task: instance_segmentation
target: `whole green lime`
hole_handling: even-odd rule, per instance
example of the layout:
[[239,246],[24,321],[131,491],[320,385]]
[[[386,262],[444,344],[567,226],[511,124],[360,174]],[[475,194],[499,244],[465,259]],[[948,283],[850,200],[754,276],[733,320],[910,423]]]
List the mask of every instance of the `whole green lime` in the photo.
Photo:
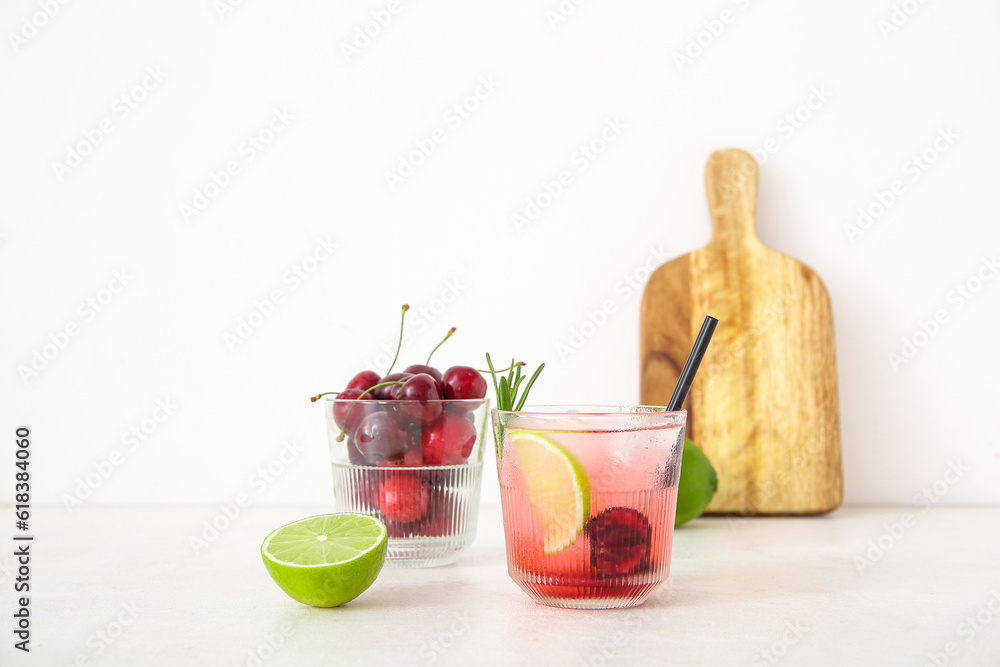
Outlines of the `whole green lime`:
[[677,496],[677,506],[675,520],[675,526],[679,526],[701,515],[712,499],[717,489],[718,481],[717,474],[704,452],[690,440],[685,438],[679,484]]

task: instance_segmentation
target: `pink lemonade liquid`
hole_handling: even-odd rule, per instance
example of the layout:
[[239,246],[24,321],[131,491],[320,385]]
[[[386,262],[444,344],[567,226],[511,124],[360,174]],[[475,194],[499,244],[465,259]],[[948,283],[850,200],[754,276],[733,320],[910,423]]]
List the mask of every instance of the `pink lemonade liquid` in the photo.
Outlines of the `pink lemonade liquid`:
[[[536,601],[555,606],[582,608],[627,607],[642,603],[669,575],[677,487],[683,443],[682,426],[676,425],[608,431],[593,431],[596,422],[579,424],[580,430],[568,430],[565,416],[558,421],[559,430],[545,428],[541,416],[512,420],[505,431],[499,475],[510,576]],[[589,485],[589,508],[581,530],[579,517],[566,512],[574,491],[547,492],[530,496],[515,448],[510,443],[510,429],[523,429],[548,437],[566,449],[581,463]],[[552,521],[568,528],[562,532],[571,543],[563,549],[545,551],[545,532]]]

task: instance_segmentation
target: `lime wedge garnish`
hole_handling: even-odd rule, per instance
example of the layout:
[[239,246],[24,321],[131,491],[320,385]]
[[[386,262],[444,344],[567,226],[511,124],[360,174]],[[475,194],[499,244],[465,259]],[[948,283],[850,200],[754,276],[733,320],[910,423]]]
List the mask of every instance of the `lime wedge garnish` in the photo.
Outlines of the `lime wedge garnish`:
[[339,513],[314,516],[288,524],[274,531],[266,537],[261,547],[261,552],[265,566],[272,578],[290,597],[304,604],[320,607],[335,607],[353,600],[372,584],[382,568],[387,553],[387,531],[385,525],[376,518],[367,515],[351,513]]
[[589,517],[590,485],[587,474],[579,460],[564,447],[550,438],[537,432],[522,430],[510,430],[507,435],[525,481],[528,497],[535,510],[543,536],[544,553],[555,553],[572,545],[583,530]]

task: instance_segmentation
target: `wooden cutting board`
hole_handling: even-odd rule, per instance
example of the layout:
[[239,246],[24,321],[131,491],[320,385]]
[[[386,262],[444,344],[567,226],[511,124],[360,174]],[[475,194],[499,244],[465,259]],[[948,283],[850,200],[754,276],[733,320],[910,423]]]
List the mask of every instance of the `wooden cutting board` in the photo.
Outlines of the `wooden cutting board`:
[[813,514],[831,511],[842,503],[842,474],[838,396],[832,311],[828,294],[817,274],[805,264],[763,245],[755,231],[758,167],[752,156],[738,148],[713,152],[706,166],[706,186],[714,234],[707,246],[662,265],[653,273],[644,291],[641,310],[641,403],[664,406],[669,398],[704,316],[714,316],[720,321],[687,400],[689,437],[704,449],[719,474],[719,488],[707,512],[747,514]]

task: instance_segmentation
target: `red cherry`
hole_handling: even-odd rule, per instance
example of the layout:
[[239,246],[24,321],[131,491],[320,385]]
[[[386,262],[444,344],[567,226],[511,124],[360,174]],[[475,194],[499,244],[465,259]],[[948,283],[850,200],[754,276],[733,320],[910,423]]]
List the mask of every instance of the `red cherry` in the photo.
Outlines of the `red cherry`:
[[373,371],[366,370],[355,375],[347,385],[345,390],[356,389],[363,392],[378,383],[380,376]]
[[431,512],[421,529],[421,534],[428,536],[442,536],[447,535],[453,532],[452,519],[450,512],[446,512],[439,509]]
[[334,420],[338,427],[343,428],[348,436],[353,436],[362,420],[378,408],[375,404],[371,402],[371,393],[361,396],[363,390],[357,389],[347,389],[338,395],[337,399],[333,403],[333,412]]
[[615,507],[603,511],[589,521],[586,529],[591,545],[591,564],[601,576],[623,575],[634,573],[647,567],[651,549],[651,527],[645,516],[634,509],[623,507]]
[[409,522],[418,520],[425,516],[427,512],[429,499],[429,493],[423,473],[419,472],[396,471],[386,471],[382,486],[381,503],[380,507],[383,517],[390,521]]
[[421,437],[421,448],[423,452],[423,460],[426,465],[455,465],[463,463],[467,460],[476,442],[477,432],[474,426],[462,416],[451,412],[446,412],[438,422],[423,430]]
[[414,446],[405,451],[402,460],[404,466],[413,467],[418,467],[424,465],[422,450],[419,446]]
[[447,405],[451,411],[462,413],[470,413],[476,410],[483,402],[468,399],[480,399],[486,396],[487,390],[487,383],[480,373],[476,369],[466,366],[453,366],[444,373],[442,384],[442,395],[448,400],[457,401]]
[[441,381],[443,397],[447,400],[470,399],[477,399],[485,397],[487,392],[487,382],[476,369],[466,366],[453,366],[446,370]]
[[[397,384],[378,387],[371,392],[377,400],[397,400],[402,386]],[[378,383],[402,381],[408,380],[412,374],[404,373],[393,373],[379,379]]]
[[397,459],[402,460],[405,452],[416,445],[415,437],[408,423],[396,413],[391,411],[379,411],[367,416],[358,426],[354,436],[356,446],[361,455],[371,462],[377,463]]
[[415,375],[423,373],[429,375],[434,378],[436,382],[440,385],[443,377],[441,371],[428,365],[422,364],[415,364],[406,368],[403,372]]
[[375,464],[380,467],[419,467],[424,465],[422,450],[417,444],[409,448],[403,453],[402,457],[379,461]]
[[413,536],[413,527],[411,522],[403,522],[390,520],[383,512],[381,519],[386,526],[387,530],[388,536],[394,538],[404,538]]
[[364,457],[357,448],[356,444],[352,436],[346,439],[346,447],[351,464],[355,465],[364,466],[371,465],[371,462]]
[[401,387],[398,398],[398,404],[393,406],[396,411],[413,422],[424,427],[428,426],[434,422],[440,417],[444,410],[438,385],[432,376],[425,374],[417,374],[407,379]]
[[[369,513],[380,506],[380,489],[379,478],[382,473],[377,470],[369,468],[362,470],[354,470],[349,473],[358,483],[348,485],[343,494],[339,496],[338,500],[343,506],[343,511],[354,511],[364,513]],[[355,465],[367,466],[372,465],[368,462],[355,463]],[[348,446],[349,452],[352,446],[348,439]]]

